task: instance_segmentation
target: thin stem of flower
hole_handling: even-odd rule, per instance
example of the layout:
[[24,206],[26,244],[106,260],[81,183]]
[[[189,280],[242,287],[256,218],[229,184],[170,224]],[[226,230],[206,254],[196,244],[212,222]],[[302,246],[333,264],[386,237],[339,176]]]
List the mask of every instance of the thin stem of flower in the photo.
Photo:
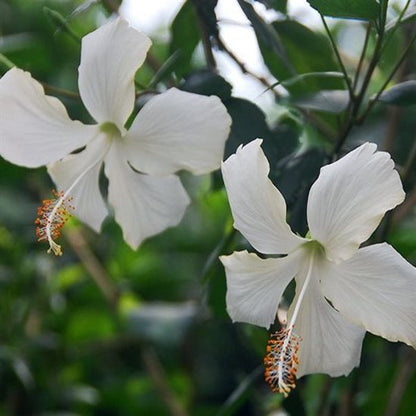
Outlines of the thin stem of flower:
[[354,95],[354,91],[349,77],[345,66],[343,62],[339,51],[335,41],[322,13],[321,15],[320,13],[321,20],[322,22],[329,39],[335,54],[341,70],[344,75],[344,77],[349,93],[351,102],[352,100],[353,102],[355,98]]

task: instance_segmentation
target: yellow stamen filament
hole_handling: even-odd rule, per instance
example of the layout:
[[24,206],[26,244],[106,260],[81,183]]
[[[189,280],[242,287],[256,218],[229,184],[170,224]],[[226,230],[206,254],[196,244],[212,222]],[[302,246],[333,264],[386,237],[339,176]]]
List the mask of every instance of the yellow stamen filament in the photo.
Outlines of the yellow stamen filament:
[[46,199],[42,201],[42,206],[38,208],[38,216],[35,222],[36,226],[36,235],[38,241],[47,241],[50,247],[47,253],[53,253],[58,256],[62,255],[61,246],[55,242],[59,237],[61,233],[61,229],[72,215],[71,211],[76,208],[71,204],[72,198],[62,191],[58,192],[54,190],[52,192],[55,198],[51,199]]
[[298,353],[302,338],[294,332],[295,321],[296,321],[304,295],[311,279],[314,253],[312,251],[307,274],[298,298],[289,324],[271,335],[268,342],[266,355],[264,359],[265,373],[265,380],[270,386],[273,392],[282,393],[286,398],[291,390],[295,388],[296,384],[296,375],[299,362]]

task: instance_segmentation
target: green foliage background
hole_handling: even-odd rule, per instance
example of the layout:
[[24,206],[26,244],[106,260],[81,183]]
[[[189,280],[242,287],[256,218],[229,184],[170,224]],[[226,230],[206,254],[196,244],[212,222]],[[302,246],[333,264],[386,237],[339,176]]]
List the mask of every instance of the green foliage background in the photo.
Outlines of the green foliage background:
[[[217,255],[250,246],[232,227],[232,220],[219,172],[198,178],[184,173],[182,179],[193,200],[181,225],[145,242],[135,253],[123,242],[120,230],[112,218],[107,219],[99,236],[74,219],[64,229],[62,258],[48,256],[42,244],[36,243],[33,223],[40,200],[48,196],[53,186],[44,168],[33,170],[18,167],[0,159],[0,415],[36,415],[53,416],[86,415],[170,415],[174,416],[251,415],[363,415],[367,416],[416,415],[416,354],[412,348],[366,335],[360,367],[349,376],[332,379],[323,375],[304,376],[288,399],[272,394],[262,378],[262,361],[268,336],[267,331],[248,325],[231,323],[225,309],[225,276]],[[335,17],[329,32],[313,30],[288,17],[286,0],[237,1],[254,28],[266,66],[277,80],[272,87],[280,116],[274,125],[269,125],[262,110],[250,101],[232,96],[232,86],[217,74],[213,48],[229,54],[226,41],[220,37],[215,12],[215,0],[187,0],[172,23],[170,43],[155,42],[149,59],[137,76],[137,86],[152,90],[174,85],[188,91],[221,97],[234,121],[226,150],[226,157],[240,145],[260,136],[271,165],[271,177],[287,199],[292,229],[302,234],[306,232],[305,208],[308,192],[321,167],[367,139],[392,153],[409,196],[405,203],[384,220],[372,238],[373,242],[387,239],[409,262],[416,263],[415,174],[416,89],[414,47],[416,6],[400,7],[386,0],[309,0],[310,5],[325,15]],[[45,85],[46,92],[63,100],[73,118],[90,121],[76,93],[80,46],[79,39],[117,11],[118,1],[22,0],[0,0],[0,75],[6,72],[11,62],[28,71]],[[362,57],[349,57],[342,51],[340,39],[347,33],[353,43],[357,39],[345,29],[358,26],[367,30],[366,47]],[[270,24],[264,21],[253,6],[260,3],[279,12],[279,18]],[[205,62],[192,59],[199,43],[205,48]],[[141,107],[146,94],[138,94],[137,109]],[[344,67],[334,51],[335,43]]]

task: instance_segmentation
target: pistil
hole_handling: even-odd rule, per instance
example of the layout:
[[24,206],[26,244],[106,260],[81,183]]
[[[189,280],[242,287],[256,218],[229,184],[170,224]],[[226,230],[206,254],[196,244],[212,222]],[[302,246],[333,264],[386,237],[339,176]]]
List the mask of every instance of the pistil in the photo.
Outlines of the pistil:
[[298,355],[298,351],[302,340],[300,336],[294,332],[295,324],[301,305],[312,275],[314,252],[312,251],[310,255],[309,267],[301,290],[297,299],[295,307],[291,318],[289,324],[271,335],[267,347],[267,353],[264,359],[265,371],[265,379],[270,386],[273,392],[282,393],[286,398],[296,384],[296,375],[299,362]]
[[52,253],[58,256],[62,256],[62,250],[60,245],[54,241],[59,238],[62,228],[71,216],[75,207],[72,203],[71,193],[88,172],[98,165],[97,164],[102,163],[104,157],[110,147],[111,141],[107,139],[107,142],[92,163],[86,167],[78,177],[74,181],[66,191],[53,191],[55,198],[42,200],[42,206],[38,208],[38,216],[35,222],[36,226],[36,233],[38,241],[47,241],[49,245],[48,253]]

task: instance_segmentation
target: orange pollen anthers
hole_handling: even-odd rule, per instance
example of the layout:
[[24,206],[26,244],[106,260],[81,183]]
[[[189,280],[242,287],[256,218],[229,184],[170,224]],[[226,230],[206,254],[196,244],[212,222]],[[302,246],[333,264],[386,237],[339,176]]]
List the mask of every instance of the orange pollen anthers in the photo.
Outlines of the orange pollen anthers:
[[293,332],[293,327],[285,328],[285,327],[270,335],[267,347],[267,353],[264,358],[265,374],[265,379],[270,386],[273,392],[281,393],[286,397],[295,386],[297,367],[299,363],[297,354],[299,349],[301,338]]
[[63,227],[72,215],[70,211],[75,210],[75,206],[71,205],[72,197],[66,197],[64,192],[53,190],[54,199],[46,199],[42,201],[42,206],[38,208],[37,217],[35,221],[36,226],[36,235],[38,241],[47,241],[50,246],[48,253],[52,252],[56,255],[62,255],[62,251],[60,245],[55,242],[60,236],[62,227]]

